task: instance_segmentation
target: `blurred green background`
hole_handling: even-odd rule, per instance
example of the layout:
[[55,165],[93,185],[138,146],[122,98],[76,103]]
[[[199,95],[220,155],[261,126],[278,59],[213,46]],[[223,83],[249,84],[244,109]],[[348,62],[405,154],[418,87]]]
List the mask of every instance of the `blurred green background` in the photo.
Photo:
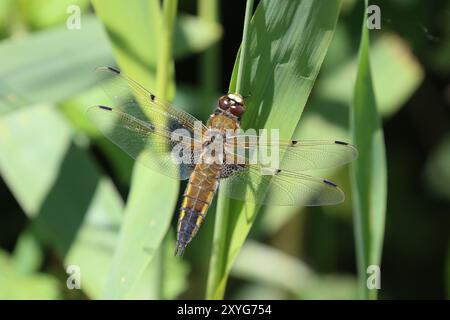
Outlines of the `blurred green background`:
[[[130,70],[154,64],[159,36],[146,30],[161,22],[148,11],[137,17],[129,13],[144,1],[130,0],[130,11],[117,11],[123,18],[121,29],[103,28],[114,15],[114,4],[107,11],[97,1],[79,0],[0,0],[0,299],[99,299],[103,297],[123,221],[124,207],[129,193],[133,161],[96,132],[85,116],[85,109],[98,102],[101,91],[93,71],[96,66],[117,65],[114,58],[135,61]],[[388,197],[385,234],[381,270],[380,299],[435,298],[441,299],[450,297],[450,7],[449,1],[387,0],[370,2],[381,7],[382,29],[371,31],[371,64],[378,107],[383,119],[388,169]],[[348,167],[330,173],[347,194],[346,202],[338,206],[315,208],[262,208],[233,268],[225,298],[321,299],[357,297],[356,268]],[[174,45],[176,91],[175,102],[204,121],[213,109],[216,97],[227,90],[242,36],[245,1],[221,1],[219,9],[220,25],[210,20],[201,1],[188,0],[179,2]],[[348,140],[348,106],[351,100],[360,38],[362,1],[344,1],[333,39],[295,135],[301,139],[325,139]],[[214,220],[213,210],[182,259],[172,258],[176,210],[171,228],[158,255],[144,271],[138,285],[133,287],[127,298],[204,298]],[[82,272],[82,290],[69,290],[66,286],[66,265],[80,265]],[[70,3],[81,7],[81,30],[67,30],[66,23]],[[140,51],[124,50],[141,42]],[[121,48],[111,45],[110,38],[121,43]],[[134,248],[145,257],[147,248]]]

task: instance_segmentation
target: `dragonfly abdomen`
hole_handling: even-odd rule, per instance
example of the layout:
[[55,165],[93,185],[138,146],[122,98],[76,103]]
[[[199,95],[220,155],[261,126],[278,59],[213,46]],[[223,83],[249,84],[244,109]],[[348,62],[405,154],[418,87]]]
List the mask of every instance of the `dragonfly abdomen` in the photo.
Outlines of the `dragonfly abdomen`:
[[217,164],[205,164],[201,163],[197,165],[192,173],[185,191],[183,201],[180,210],[177,229],[178,234],[175,255],[181,255],[187,245],[195,235],[204,219],[217,189],[218,185],[218,181],[222,166]]

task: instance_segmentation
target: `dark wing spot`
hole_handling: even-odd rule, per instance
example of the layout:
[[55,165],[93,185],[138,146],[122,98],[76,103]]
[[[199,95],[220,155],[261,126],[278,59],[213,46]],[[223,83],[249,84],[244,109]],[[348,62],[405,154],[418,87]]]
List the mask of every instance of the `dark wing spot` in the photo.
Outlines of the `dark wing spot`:
[[156,131],[156,127],[154,125],[150,124],[147,125],[147,126],[150,130],[151,132],[155,132]]
[[293,146],[297,144],[299,142],[295,140],[294,139],[291,143]]
[[333,187],[337,187],[338,186],[334,183],[326,179],[324,179],[323,182]]
[[112,67],[108,67],[110,66],[106,67],[111,71],[117,74],[120,74],[120,71],[119,70]]
[[112,111],[112,108],[110,107],[105,106],[101,105],[98,106],[98,107],[105,110]]
[[348,145],[348,143],[341,141],[335,141],[335,144],[344,145]]
[[154,94],[150,94],[150,97],[152,101],[154,101],[156,97],[155,96]]
[[277,169],[276,174],[280,173],[282,170],[281,169]]

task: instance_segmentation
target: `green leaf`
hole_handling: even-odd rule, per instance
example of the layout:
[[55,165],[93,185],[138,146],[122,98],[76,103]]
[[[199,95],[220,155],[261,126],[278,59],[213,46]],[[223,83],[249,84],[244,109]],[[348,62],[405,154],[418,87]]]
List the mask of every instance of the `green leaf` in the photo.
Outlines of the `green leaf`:
[[18,0],[17,6],[19,7],[21,17],[27,25],[33,29],[42,29],[62,23],[65,23],[72,12],[68,12],[68,6],[75,5],[80,8],[82,23],[85,12],[89,5],[89,0],[36,0],[32,1],[24,0]]
[[353,276],[349,275],[339,275],[328,275],[322,276],[318,279],[310,284],[309,283],[308,287],[297,297],[302,299],[323,300],[341,300],[345,299],[354,300],[357,298],[357,281]]
[[[123,220],[123,202],[113,184],[110,180],[104,177],[98,177],[98,173],[92,173],[99,179],[88,208],[84,215],[83,222],[79,227],[64,260],[64,265],[75,265],[79,267],[82,273],[81,288],[88,296],[94,299],[100,299],[104,290],[107,281],[108,271],[112,266],[114,251],[117,245],[119,236],[119,230]],[[60,226],[64,232],[70,232],[70,227]],[[78,174],[85,176],[87,170],[85,169]],[[41,227],[44,221],[39,221],[37,227]],[[44,229],[48,232],[55,232],[52,230]],[[81,209],[77,214],[82,213]],[[50,225],[47,221],[45,225]],[[81,165],[84,161],[80,161]],[[89,164],[84,163],[85,166]]]
[[173,55],[174,59],[182,59],[194,53],[202,52],[218,41],[222,35],[222,30],[221,26],[213,22],[203,20],[191,15],[185,14],[180,14],[176,22],[174,32]]
[[[9,61],[0,65],[0,114],[16,108],[43,102],[55,102],[63,100],[90,88],[99,81],[94,72],[95,67],[113,64],[110,45],[104,31],[96,18],[85,13],[82,17],[82,27],[78,30],[68,30],[65,26],[34,33],[22,39],[9,39],[0,43],[0,61]],[[148,1],[133,1],[116,5],[110,0],[106,16],[113,26],[125,31],[118,35],[113,27],[105,28],[117,43],[114,51],[120,65],[123,57],[131,67],[130,74],[135,74],[150,66],[155,66],[158,39],[157,32],[148,32],[155,29],[158,21],[148,16],[151,8],[142,5]],[[220,38],[222,29],[217,25],[187,15],[182,16],[177,27],[174,53],[176,57],[180,58],[205,49]],[[146,79],[137,79],[152,88],[153,83]],[[138,16],[123,17],[125,12],[135,12]],[[124,44],[122,39],[128,39]]]
[[[352,299],[356,298],[356,283],[353,277],[341,275],[319,275],[309,268],[305,263],[278,250],[249,240],[242,248],[230,273],[235,277],[256,282],[275,289],[281,289],[291,294],[280,298],[294,297],[304,299]],[[272,262],[267,265],[267,261]],[[262,264],[266,267],[261,268]]]
[[132,187],[125,212],[125,219],[120,232],[120,239],[115,251],[114,262],[104,294],[104,297],[115,299],[126,296],[154,256],[162,241],[169,227],[178,194],[178,185],[163,176],[137,164],[133,172]]
[[[130,291],[122,298],[127,299],[159,299],[163,297],[166,299],[174,299],[187,288],[187,275],[189,269],[187,265],[186,261],[179,259],[173,255],[173,251],[176,241],[174,232],[169,232],[163,241],[165,242],[164,245],[160,246],[157,253],[141,276]],[[165,268],[163,273],[161,274],[160,269],[162,265]],[[164,278],[160,279],[161,276]]]
[[77,131],[82,134],[87,134],[91,141],[91,142],[96,144],[106,156],[109,162],[113,167],[115,175],[113,175],[119,179],[120,184],[125,186],[129,185],[134,160],[121,150],[103,135],[86,116],[86,110],[95,103],[108,105],[107,104],[110,100],[103,88],[112,85],[108,82],[102,86],[97,86],[60,104],[61,110]]
[[[294,132],[327,50],[337,21],[341,1],[320,2],[308,0],[292,0],[283,2],[263,1],[259,3],[249,29],[249,54],[242,83],[242,95],[251,93],[251,97],[247,102],[247,110],[242,122],[243,128],[255,128],[280,129],[280,138],[289,139]],[[207,294],[207,298],[223,298],[229,271],[249,231],[260,206],[228,199],[219,191],[218,207],[212,256],[211,260]],[[235,66],[229,91],[234,91],[238,70]]]
[[233,300],[281,300],[286,299],[286,293],[282,290],[281,290],[256,283],[252,283],[248,284],[244,283],[239,287],[239,291],[235,292],[230,299]]
[[380,117],[377,111],[375,94],[373,87],[369,55],[369,32],[366,26],[366,15],[364,14],[357,75],[355,85],[353,102],[350,115],[351,130],[354,144],[359,151],[359,158],[352,164],[352,192],[354,215],[354,225],[357,255],[360,293],[362,298],[376,298],[377,290],[368,290],[366,283],[367,277],[366,270],[369,265],[380,266],[384,233],[385,218],[387,195],[387,175],[384,137]]
[[5,0],[0,2],[0,39],[7,35],[10,30],[11,25],[12,23],[12,19],[14,7],[14,3],[13,0]]
[[[215,44],[201,55],[200,63],[201,87],[204,97],[206,98],[211,95],[215,95],[219,90],[219,83],[221,78],[220,69],[220,61],[219,57],[220,51],[220,44]],[[198,0],[198,7],[199,17],[204,21],[215,23],[220,23],[220,14],[219,16],[220,7],[219,0]],[[203,109],[204,109],[209,105],[205,102]]]
[[[78,233],[75,241],[65,259],[65,265],[78,265],[82,273],[81,289],[90,297],[96,299],[102,298],[109,280],[108,270],[116,263],[113,259],[119,245],[119,230],[122,226],[123,216],[122,202],[115,198],[110,181],[101,181],[92,204],[87,214],[82,227]],[[152,260],[150,264],[145,265],[143,270],[129,291],[120,298],[126,299],[156,299],[160,297],[156,284],[159,276],[158,269],[160,261],[156,258]],[[181,260],[173,258],[173,238],[163,255],[169,281],[164,281],[165,297],[174,298],[186,287],[186,267]],[[147,248],[136,249],[148,255]],[[119,280],[127,282],[127,278],[123,278]]]
[[21,234],[18,239],[16,245],[14,249],[14,253],[13,257],[18,269],[24,273],[30,273],[38,271],[41,267],[44,259],[44,255],[42,249],[38,240],[33,233],[29,229],[25,229]]
[[33,107],[10,113],[0,118],[0,171],[3,178],[26,214],[31,217],[37,216],[42,205],[49,193],[58,176],[60,167],[71,142],[71,132],[64,120],[54,109],[45,105]]
[[446,279],[446,282],[447,298],[450,299],[450,243],[449,243],[447,251],[446,266],[446,270],[447,270],[445,275]]
[[[148,88],[152,89],[156,88],[156,70],[162,27],[161,8],[158,0],[137,0],[126,2],[119,0],[92,0],[97,14],[102,21],[112,43],[115,58],[119,66],[126,66],[128,74]],[[173,55],[175,59],[183,58],[191,54],[201,52],[220,39],[222,31],[220,26],[211,22],[207,22],[189,15],[180,15],[174,28]],[[141,76],[142,70],[146,70],[151,76]]]
[[[251,280],[268,285],[276,286],[295,294],[302,292],[310,282],[314,280],[317,276],[310,268],[301,261],[285,254],[273,248],[249,240],[242,248],[230,273],[234,276]],[[268,265],[267,261],[272,261]],[[260,267],[264,264],[264,268]]]
[[26,273],[21,273],[17,268],[15,262],[8,254],[8,253],[0,249],[0,299],[18,299],[22,300],[31,299],[61,299],[61,288],[56,278],[52,276],[40,273],[34,273],[30,274]]
[[159,1],[151,0],[139,0],[127,2],[119,0],[91,0],[97,15],[100,19],[107,33],[113,49],[114,56],[120,68],[131,77],[149,89],[155,88],[155,78],[161,29],[161,18]]
[[[173,254],[176,243],[176,236],[175,232],[169,232],[165,240],[166,242],[163,247],[165,250],[162,255],[162,259],[164,259],[162,264],[165,269],[163,273],[163,292],[162,296],[166,299],[174,299],[180,294],[187,289],[188,283],[187,284],[188,277],[189,267],[186,261],[178,257]],[[156,275],[160,277],[160,274]],[[161,294],[160,296],[155,298],[160,298]]]
[[427,184],[430,190],[436,195],[446,200],[450,200],[450,190],[448,187],[450,184],[450,168],[448,164],[450,163],[450,134],[447,134],[432,152],[426,164],[425,175]]
[[0,43],[0,60],[9,62],[0,64],[0,114],[21,107],[43,102],[57,102],[65,99],[91,87],[98,81],[93,72],[98,65],[107,65],[112,63],[111,50],[104,33],[97,21],[94,17],[87,15],[83,17],[83,27],[79,30],[68,30],[65,26],[31,34],[23,39],[14,39],[6,40]]
[[[134,168],[131,188],[125,211],[125,220],[121,228],[119,242],[115,252],[113,264],[104,293],[105,298],[116,299],[128,297],[130,291],[140,279],[157,252],[169,227],[178,197],[179,183],[172,180],[157,172],[149,170],[145,167],[137,163]],[[154,92],[156,87],[155,78],[156,66],[162,39],[161,32],[162,17],[159,1],[135,1],[131,2],[94,0],[93,3],[97,12],[104,23],[113,46],[116,59],[122,71]],[[173,88],[173,81],[165,84]],[[160,277],[155,277],[152,281],[161,281]],[[156,286],[152,282],[149,286]]]
[[[399,37],[393,34],[384,34],[375,41],[371,49],[371,63],[375,72],[373,76],[373,85],[378,109],[381,114],[386,117],[391,116],[397,112],[407,101],[417,89],[421,83],[424,77],[424,71],[418,60],[413,56],[411,51],[407,44]],[[334,102],[346,105],[352,100],[353,90],[352,85],[354,82],[359,60],[357,56],[347,60],[348,61],[337,66],[330,72],[326,73],[317,87],[317,95],[321,100]]]
[[0,171],[4,180],[27,215],[32,219],[31,229],[41,240],[55,248],[57,253],[66,263],[81,266],[84,280],[82,287],[89,296],[99,299],[99,293],[102,289],[110,266],[122,215],[122,201],[111,180],[101,175],[97,168],[82,149],[73,143],[71,129],[56,109],[45,105],[40,105],[12,112],[0,118]]

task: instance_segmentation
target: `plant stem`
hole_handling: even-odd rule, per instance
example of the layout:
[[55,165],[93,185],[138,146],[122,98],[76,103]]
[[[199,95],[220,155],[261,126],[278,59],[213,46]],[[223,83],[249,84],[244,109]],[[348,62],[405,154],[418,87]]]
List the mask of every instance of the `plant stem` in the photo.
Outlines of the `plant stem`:
[[[220,64],[219,59],[219,44],[214,44],[203,53],[201,59],[201,78],[203,95],[206,99],[219,92],[219,84],[220,74],[219,68]],[[218,0],[199,0],[198,3],[199,11],[199,15],[202,20],[213,23],[219,23],[219,7]]]
[[[355,197],[354,201],[355,205],[353,206],[355,210],[353,215],[355,240],[358,280],[358,290],[360,299],[368,299],[368,291],[366,287],[366,269],[368,264],[369,240],[367,227],[368,223],[357,198]],[[362,59],[367,59],[367,54],[365,44],[368,36],[366,28],[366,17],[363,18],[362,32],[360,41],[359,56],[359,63],[361,63]],[[355,133],[355,119],[354,112],[350,113],[351,119],[351,129],[353,136]],[[365,10],[367,7],[367,0],[365,0]],[[356,144],[355,138],[353,138],[354,143]],[[358,74],[357,76],[356,82],[358,82]],[[354,179],[356,183],[356,176]],[[356,91],[356,84],[355,89]]]
[[[229,200],[223,192],[223,190],[219,189],[214,229],[213,244],[213,249],[211,255],[210,267],[208,276],[206,298],[209,299],[223,299],[226,286],[226,278],[224,278],[228,264],[226,257],[228,255],[227,248],[225,248],[229,222]],[[236,92],[241,92],[243,83],[244,75],[246,71],[246,63],[248,51],[248,40],[249,25],[253,10],[253,0],[247,0],[243,32],[243,38],[241,48],[237,81]]]
[[157,75],[157,93],[161,99],[168,100],[168,92],[169,84],[172,68],[172,63],[173,59],[172,55],[173,37],[174,22],[175,22],[177,11],[178,0],[165,0],[163,4],[163,16],[161,34],[162,35],[160,43],[161,44],[158,58]]
[[[163,11],[161,34],[160,49],[158,58],[157,75],[157,93],[160,98],[167,101],[169,100],[169,84],[171,80],[173,64],[172,50],[173,42],[173,32],[177,11],[178,0],[164,0],[162,12]],[[158,271],[157,284],[158,296],[160,299],[164,299],[164,277],[167,234],[166,234],[158,251]]]
[[239,64],[237,80],[236,87],[236,92],[242,92],[243,80],[246,73],[247,61],[248,51],[249,45],[248,40],[249,26],[253,11],[253,7],[254,1],[252,0],[247,0],[246,7],[244,22],[243,35],[241,47],[241,51],[239,60]]

